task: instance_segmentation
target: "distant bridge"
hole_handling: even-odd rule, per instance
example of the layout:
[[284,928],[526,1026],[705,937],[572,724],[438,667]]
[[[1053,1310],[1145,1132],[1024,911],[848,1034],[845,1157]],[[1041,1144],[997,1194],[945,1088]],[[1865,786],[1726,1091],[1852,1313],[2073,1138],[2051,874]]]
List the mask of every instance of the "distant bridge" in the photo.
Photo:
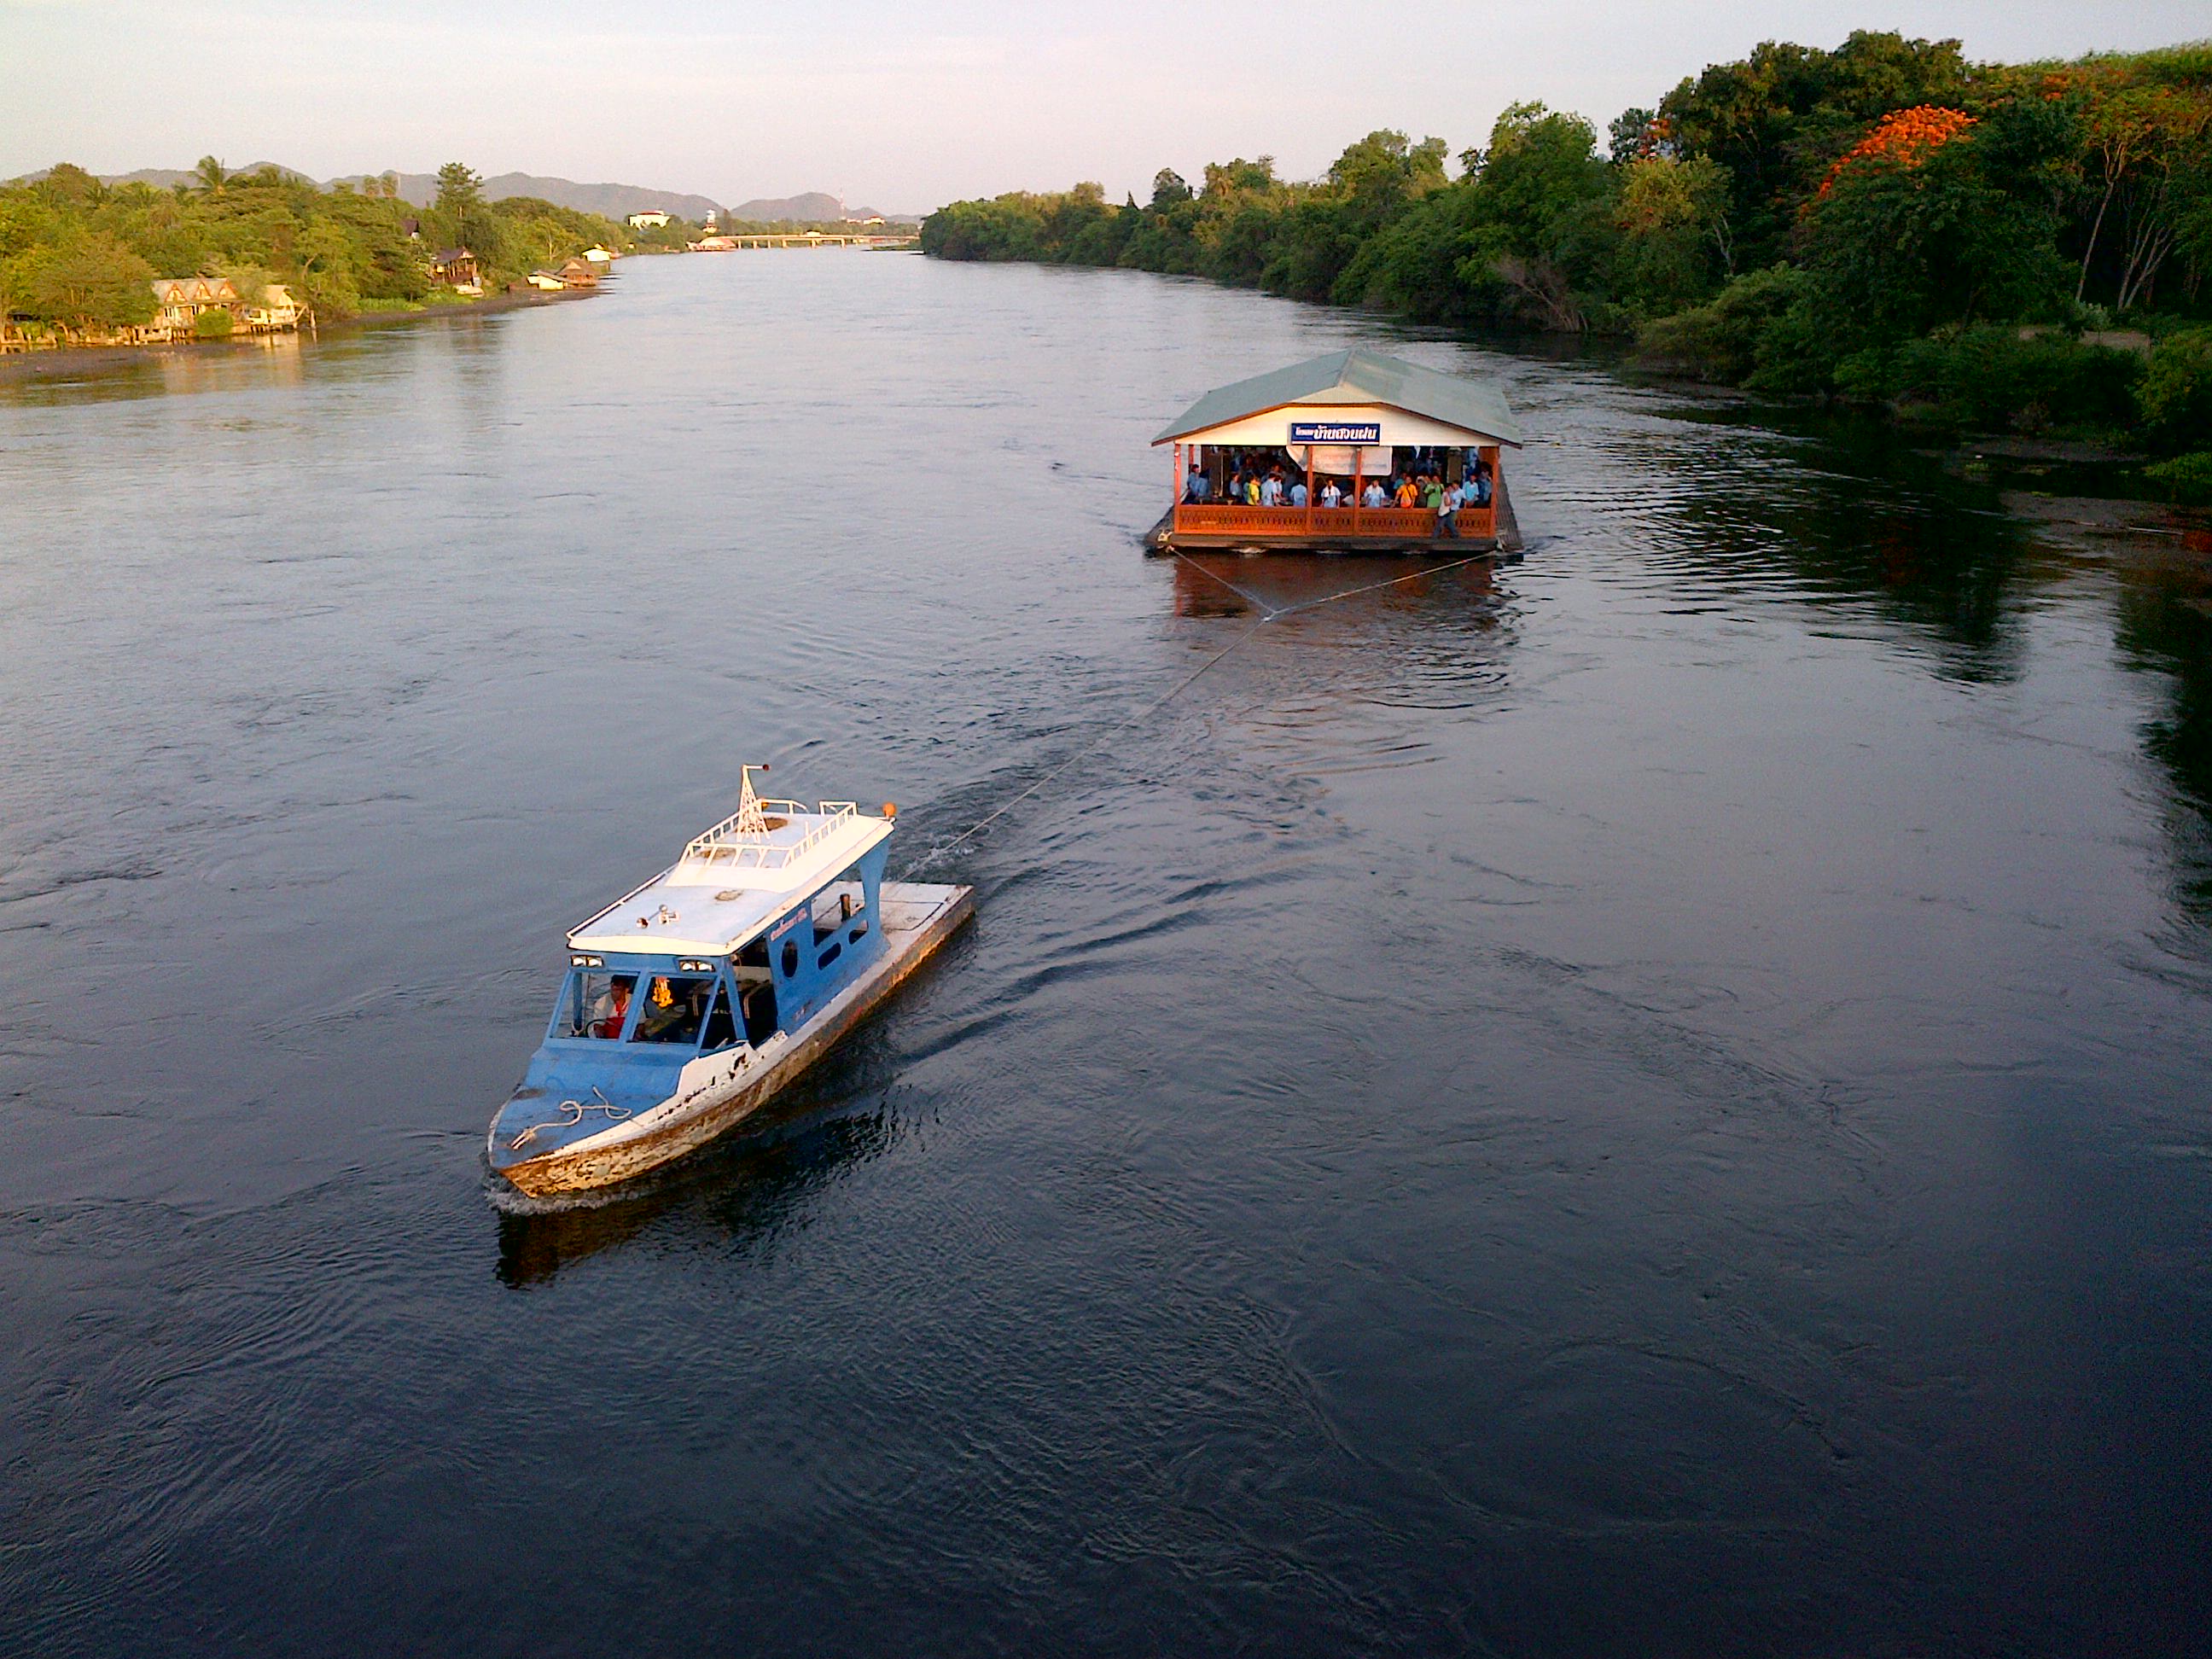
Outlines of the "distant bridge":
[[918,244],[919,232],[891,234],[830,234],[807,232],[800,233],[717,233],[687,245],[693,252],[720,252],[749,248],[854,246],[865,248],[899,248]]

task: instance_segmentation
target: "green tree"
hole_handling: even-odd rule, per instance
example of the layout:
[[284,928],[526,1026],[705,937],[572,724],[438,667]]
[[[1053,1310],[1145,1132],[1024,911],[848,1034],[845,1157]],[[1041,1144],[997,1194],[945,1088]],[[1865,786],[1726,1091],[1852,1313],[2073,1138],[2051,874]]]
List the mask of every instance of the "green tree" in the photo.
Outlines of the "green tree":
[[1610,170],[1595,155],[1595,132],[1589,121],[1580,116],[1549,111],[1540,101],[1509,105],[1494,124],[1487,147],[1466,155],[1467,171],[1480,196],[1484,220],[1504,229],[1517,250],[1543,256],[1559,252],[1564,230],[1586,203],[1607,198],[1613,185]]
[[2056,251],[2055,226],[2045,210],[2001,191],[1987,176],[1976,134],[1970,129],[1920,159],[1891,153],[1862,157],[1841,170],[1806,220],[1806,265],[1816,278],[1820,310],[1839,353],[1860,344],[1893,342],[1938,327],[2053,310],[2066,274]]
[[1328,179],[1349,210],[1350,223],[1372,231],[1408,202],[1444,185],[1447,146],[1443,139],[1431,137],[1414,145],[1402,131],[1377,130],[1348,147],[1328,170]]
[[1615,118],[1607,129],[1611,161],[1619,167],[1668,152],[1656,110],[1633,106]]
[[1726,384],[1741,384],[1766,370],[1770,383],[1787,377],[1782,360],[1784,347],[1794,341],[1794,319],[1802,315],[1808,282],[1802,271],[1785,264],[1778,264],[1732,279],[1710,303],[1650,322],[1638,332],[1638,356],[1647,367]]
[[[1267,156],[1207,164],[1197,191],[1170,168],[1156,175],[1150,202],[1111,207],[1097,188],[951,204],[924,225],[924,249],[940,257],[1066,260],[1194,273],[1315,300],[1375,306],[1425,320],[1474,325],[1616,328],[1638,322],[1707,372],[1780,390],[1826,391],[1846,356],[1855,386],[1886,381],[1909,338],[1997,322],[2094,320],[2055,277],[2062,258],[2078,267],[2080,292],[2197,315],[2212,262],[2212,46],[2014,68],[1967,64],[1956,43],[1861,31],[1832,51],[1772,42],[1681,83],[1653,109],[1629,109],[1612,124],[1605,152],[1589,121],[1533,103],[1511,106],[1449,182],[1441,143],[1381,129],[1350,146],[1319,181],[1284,181]],[[1978,332],[1972,349],[1936,353],[1948,405],[1993,409],[2015,389],[2081,368],[2060,347],[2043,354],[2002,352]],[[2081,370],[2099,408],[2112,402],[2112,364]],[[2183,282],[2159,291],[2160,272],[2178,262]],[[1964,125],[1972,139],[1921,154]]]
[[441,166],[436,173],[437,191],[434,204],[439,212],[457,217],[481,207],[483,202],[481,178],[461,161],[451,161]]
[[156,276],[150,265],[110,234],[81,229],[44,252],[24,273],[23,295],[29,314],[70,330],[90,332],[145,324],[157,309],[150,285]]
[[2157,343],[2136,393],[2144,422],[2154,441],[2170,448],[2203,447],[2207,433],[2212,433],[2212,327],[2179,331]]
[[442,165],[437,172],[437,194],[425,225],[443,244],[466,248],[477,256],[481,267],[497,271],[511,270],[518,263],[526,263],[508,247],[502,219],[483,197],[481,178],[459,161]]
[[946,259],[995,261],[1042,259],[1053,257],[1043,235],[1043,218],[1036,197],[1018,191],[986,201],[956,202],[927,216],[920,233],[923,252]]
[[1728,218],[1729,191],[1725,170],[1706,155],[1679,160],[1656,155],[1632,161],[1621,169],[1613,222],[1624,235],[1613,275],[1624,299],[1643,316],[1665,314],[1700,302],[1711,294],[1716,280],[1732,274],[1732,246]]
[[1973,76],[1956,40],[1909,40],[1893,33],[1858,31],[1834,52],[1768,40],[1741,61],[1710,66],[1693,80],[1685,80],[1661,100],[1658,117],[1681,155],[1710,156],[1728,170],[1735,196],[1729,208],[1743,264],[1765,264],[1788,253],[1795,214],[1829,167],[1875,121],[1893,111],[1923,104],[1955,106],[1966,99]]
[[96,210],[106,200],[109,192],[96,177],[80,166],[66,162],[55,165],[40,182],[38,189],[51,201],[71,212],[82,213]]
[[230,281],[243,303],[249,306],[261,306],[265,302],[268,286],[280,280],[276,273],[264,266],[252,263],[235,262],[224,264],[216,273]]

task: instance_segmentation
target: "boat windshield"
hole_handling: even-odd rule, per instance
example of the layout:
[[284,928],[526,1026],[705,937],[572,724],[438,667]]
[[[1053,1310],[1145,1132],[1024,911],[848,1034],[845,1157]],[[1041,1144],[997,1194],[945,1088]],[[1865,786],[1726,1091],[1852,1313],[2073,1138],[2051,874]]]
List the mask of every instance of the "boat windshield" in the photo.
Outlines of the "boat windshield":
[[618,1038],[623,1031],[636,984],[636,975],[625,973],[572,971],[556,1015],[552,1035],[557,1037]]
[[632,1041],[690,1044],[696,1042],[717,983],[712,976],[655,975],[651,981]]

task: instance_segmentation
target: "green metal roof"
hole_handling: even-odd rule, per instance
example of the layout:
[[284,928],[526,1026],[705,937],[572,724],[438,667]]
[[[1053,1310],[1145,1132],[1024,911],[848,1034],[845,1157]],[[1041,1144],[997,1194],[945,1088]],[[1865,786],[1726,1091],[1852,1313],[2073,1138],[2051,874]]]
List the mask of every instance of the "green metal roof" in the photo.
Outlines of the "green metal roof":
[[1332,353],[1208,392],[1152,441],[1163,444],[1285,406],[1367,404],[1387,405],[1521,447],[1522,431],[1503,394],[1494,385],[1447,374],[1377,352],[1353,349]]

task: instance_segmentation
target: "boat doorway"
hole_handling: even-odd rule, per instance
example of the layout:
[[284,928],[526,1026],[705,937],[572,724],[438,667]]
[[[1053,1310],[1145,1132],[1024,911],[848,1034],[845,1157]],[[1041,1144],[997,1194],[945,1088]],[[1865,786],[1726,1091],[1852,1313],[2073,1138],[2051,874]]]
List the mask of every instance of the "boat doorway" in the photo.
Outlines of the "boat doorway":
[[746,1041],[757,1049],[780,1029],[776,994],[769,963],[768,945],[765,938],[755,938],[740,950],[732,969]]

